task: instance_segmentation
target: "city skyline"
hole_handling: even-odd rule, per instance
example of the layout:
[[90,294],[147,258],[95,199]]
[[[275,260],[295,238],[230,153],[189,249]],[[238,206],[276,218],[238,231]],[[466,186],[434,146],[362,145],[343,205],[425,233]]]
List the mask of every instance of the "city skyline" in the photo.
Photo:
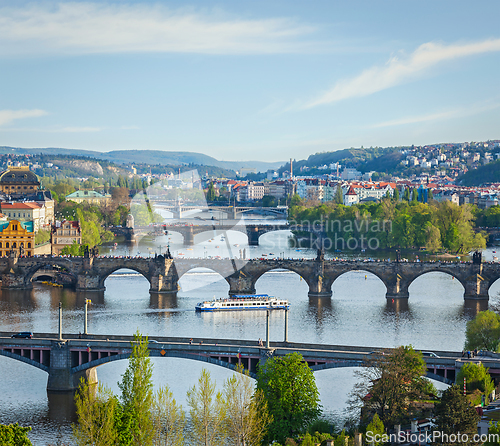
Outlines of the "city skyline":
[[421,2],[414,4],[395,2],[315,3],[312,9],[301,3],[284,1],[241,3],[226,2],[156,3],[135,1],[75,2],[18,2],[0,1],[0,66],[0,145],[23,147],[63,147],[87,150],[141,149],[201,152],[221,160],[262,159],[272,161],[307,158],[308,154],[351,147],[390,146],[499,139],[497,131],[500,114],[500,91],[496,74],[500,64],[500,34],[495,30],[500,4],[492,1],[481,2],[482,7],[464,2]]

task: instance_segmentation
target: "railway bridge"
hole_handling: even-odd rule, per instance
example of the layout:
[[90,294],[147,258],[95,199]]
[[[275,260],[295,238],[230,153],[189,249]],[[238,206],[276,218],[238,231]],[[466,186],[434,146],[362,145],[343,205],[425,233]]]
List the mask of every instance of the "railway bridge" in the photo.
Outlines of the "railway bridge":
[[[269,342],[269,348],[261,346],[254,340],[208,339],[169,337],[156,337],[149,341],[150,357],[174,357],[205,362],[232,369],[241,363],[255,378],[258,364],[273,356],[282,356],[292,352],[299,352],[313,371],[343,367],[362,367],[382,353],[388,353],[392,350],[378,347],[368,347],[278,342]],[[103,364],[128,358],[131,353],[131,343],[134,337],[111,335],[89,335],[83,339],[74,334],[69,334],[60,339],[57,334],[35,334],[34,339],[11,339],[9,333],[0,333],[0,356],[8,357],[38,368],[48,373],[47,390],[57,392],[73,391],[78,385],[81,378],[97,382],[96,368]],[[471,360],[462,358],[461,352],[435,351],[435,357],[425,357],[429,377],[449,384],[453,383],[458,370],[467,362],[481,360],[493,376],[500,375],[500,357],[481,357]]]

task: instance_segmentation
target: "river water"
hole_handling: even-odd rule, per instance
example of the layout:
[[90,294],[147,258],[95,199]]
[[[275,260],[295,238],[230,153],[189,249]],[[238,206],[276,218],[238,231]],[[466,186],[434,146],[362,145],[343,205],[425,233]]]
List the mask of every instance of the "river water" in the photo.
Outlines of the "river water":
[[[284,271],[272,271],[263,275],[256,284],[256,292],[276,295],[290,300],[289,341],[383,347],[390,347],[411,344],[418,349],[459,350],[463,348],[466,322],[481,308],[469,308],[464,305],[463,289],[459,282],[444,274],[430,273],[417,279],[411,286],[408,305],[386,302],[384,284],[371,273],[353,272],[339,277],[333,286],[332,299],[309,298],[307,284],[295,273]],[[194,310],[195,303],[203,299],[226,296],[229,286],[221,276],[209,270],[193,270],[182,276],[178,297],[150,296],[148,280],[132,271],[120,270],[105,281],[106,291],[95,295],[89,311],[89,333],[131,335],[137,330],[148,336],[182,336],[189,337],[258,339],[265,337],[266,312],[256,312],[197,314]],[[8,358],[0,357],[0,423],[16,422],[34,427],[30,437],[35,445],[58,445],[71,444],[71,423],[75,422],[71,396],[46,394],[46,372]],[[76,333],[83,330],[84,297],[76,292],[36,283],[30,292],[2,292],[0,296],[0,331],[57,332],[59,302],[63,303],[63,332]],[[248,247],[244,233],[230,232],[225,241],[215,234],[210,242],[203,236],[197,236],[195,247],[183,248],[181,235],[146,237],[133,246],[120,246],[101,253],[117,255],[153,255],[169,245],[175,255],[184,257],[237,256],[244,250],[247,257],[315,257],[314,250],[289,248],[287,232],[268,233],[262,236],[258,247]],[[231,372],[226,369],[193,361],[170,358],[153,358],[155,386],[169,385],[177,400],[185,406],[186,391],[195,384],[202,367],[206,367],[220,387]],[[332,417],[341,415],[348,394],[355,382],[354,368],[324,370],[315,373],[325,414]],[[116,361],[97,368],[99,380],[118,393],[117,384],[127,365],[127,361]],[[271,340],[283,340],[284,312],[273,312],[271,316]],[[490,291],[490,305],[496,301],[500,286],[496,283]],[[490,248],[485,254],[487,260],[495,255]]]

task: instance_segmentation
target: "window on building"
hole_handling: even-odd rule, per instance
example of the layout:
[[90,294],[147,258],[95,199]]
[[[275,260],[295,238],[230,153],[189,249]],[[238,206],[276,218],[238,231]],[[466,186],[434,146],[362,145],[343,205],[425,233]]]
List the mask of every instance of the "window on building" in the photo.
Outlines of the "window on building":
[[12,248],[17,248],[17,244],[15,241],[12,245]]
[[28,242],[27,247],[30,248],[31,248],[31,242]]
[[6,242],[5,246],[6,245],[5,247],[7,248],[11,247],[10,246],[9,242]]

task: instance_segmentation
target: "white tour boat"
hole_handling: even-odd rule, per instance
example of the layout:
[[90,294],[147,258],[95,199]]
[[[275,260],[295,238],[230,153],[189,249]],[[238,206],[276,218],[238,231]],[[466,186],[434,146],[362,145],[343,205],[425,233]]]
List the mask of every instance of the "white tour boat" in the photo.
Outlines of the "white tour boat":
[[256,310],[278,309],[283,310],[288,310],[290,306],[288,301],[264,294],[256,294],[252,295],[234,295],[227,298],[201,302],[196,305],[196,311],[221,311]]

